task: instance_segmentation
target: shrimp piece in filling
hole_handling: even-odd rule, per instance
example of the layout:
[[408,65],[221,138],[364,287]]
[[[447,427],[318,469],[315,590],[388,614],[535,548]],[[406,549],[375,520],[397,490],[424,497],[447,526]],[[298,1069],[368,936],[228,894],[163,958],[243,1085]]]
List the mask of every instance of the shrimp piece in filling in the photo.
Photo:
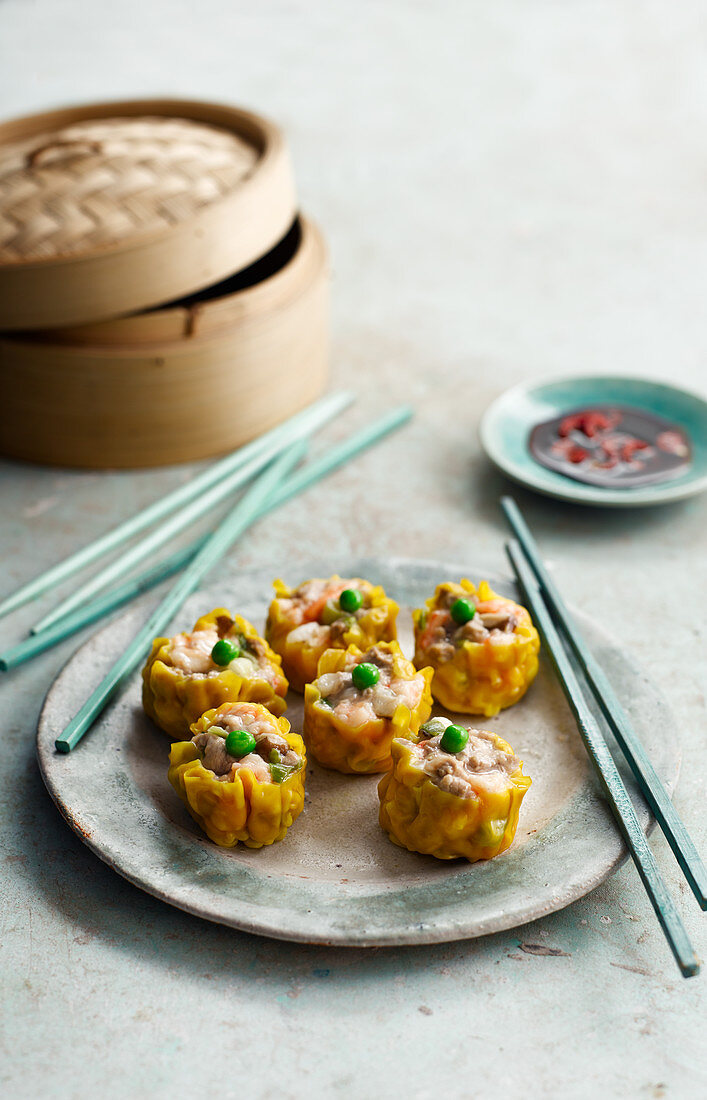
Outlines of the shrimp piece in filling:
[[417,667],[433,666],[432,695],[447,709],[463,713],[480,714],[490,717],[520,700],[534,679],[538,668],[539,637],[527,610],[510,599],[497,595],[484,580],[477,589],[467,578],[458,583],[440,583],[425,609],[414,610],[415,651],[414,660]]
[[319,662],[317,678],[305,687],[304,736],[310,752],[323,766],[345,773],[373,773],[385,771],[391,764],[390,746],[393,737],[414,737],[430,713],[432,700],[430,691],[431,669],[416,670],[413,664],[404,657],[397,642],[379,642],[363,652],[353,646],[345,650],[330,649],[323,654]]
[[530,778],[522,773],[522,764],[509,744],[492,732],[459,726],[443,718],[435,718],[422,725],[417,743],[399,738],[392,741],[392,767],[379,783],[380,825],[394,843],[409,850],[441,859],[465,858],[471,862],[494,857],[509,848],[515,836],[521,802],[531,784]]
[[364,650],[379,641],[395,640],[398,605],[386,596],[384,589],[360,578],[342,578],[335,574],[327,579],[317,578],[306,581],[292,590],[280,580],[274,581],[275,597],[270,606],[265,633],[266,638],[274,650],[281,656],[284,670],[293,689],[301,692],[316,676],[319,659],[328,648],[344,649],[352,645]]
[[302,738],[291,732],[289,722],[283,717],[277,718],[260,704],[233,702],[207,711],[192,727],[192,740],[172,744],[168,778],[194,819],[214,842],[225,847],[231,847],[240,842],[249,847],[258,848],[281,840],[303,808],[306,756]]

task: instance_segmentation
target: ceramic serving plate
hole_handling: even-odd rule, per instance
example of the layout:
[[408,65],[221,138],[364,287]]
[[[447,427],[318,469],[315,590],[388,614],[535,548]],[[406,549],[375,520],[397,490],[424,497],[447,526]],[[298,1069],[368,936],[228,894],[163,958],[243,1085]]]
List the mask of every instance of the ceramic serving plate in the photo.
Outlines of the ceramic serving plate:
[[[525,699],[496,718],[476,722],[508,739],[534,782],[523,804],[515,844],[505,853],[485,863],[447,862],[411,853],[394,846],[378,826],[377,777],[344,776],[308,763],[306,808],[282,842],[261,850],[219,849],[200,832],[167,781],[168,739],[142,714],[138,673],[71,755],[58,755],[53,741],[136,632],[147,615],[144,601],[96,634],[70,660],[49,691],[38,726],[38,759],[46,786],[69,825],[102,860],[134,884],[166,902],[204,918],[255,933],[293,941],[356,946],[419,944],[469,938],[513,927],[563,907],[591,890],[619,866],[626,854],[607,806],[599,795],[570,712],[546,661]],[[669,790],[677,779],[679,756],[669,711],[645,678],[590,620],[576,616],[611,679]],[[439,562],[362,560],[305,563],[289,581],[338,571],[345,576],[363,576],[382,585],[400,603],[399,630],[402,647],[410,656],[412,639],[410,613],[443,579],[480,578],[473,568]],[[190,598],[173,627],[188,630],[200,614],[222,604],[240,612],[262,628],[271,592],[271,570],[239,575]],[[290,696],[287,716],[296,730],[301,729],[302,697]],[[644,829],[652,823],[629,775],[624,774]],[[516,596],[512,582],[488,578],[502,594]]]
[[[631,507],[661,504],[686,498],[707,489],[707,402],[697,395],[670,385],[637,378],[598,376],[567,378],[517,386],[502,394],[485,412],[480,429],[481,443],[488,457],[502,472],[515,481],[540,493],[572,502],[598,506]],[[642,487],[622,488],[602,487],[574,480],[542,465],[531,455],[528,445],[530,434],[537,425],[560,416],[570,410],[605,405],[633,406],[671,421],[688,433],[692,447],[692,462],[682,473],[668,481]]]

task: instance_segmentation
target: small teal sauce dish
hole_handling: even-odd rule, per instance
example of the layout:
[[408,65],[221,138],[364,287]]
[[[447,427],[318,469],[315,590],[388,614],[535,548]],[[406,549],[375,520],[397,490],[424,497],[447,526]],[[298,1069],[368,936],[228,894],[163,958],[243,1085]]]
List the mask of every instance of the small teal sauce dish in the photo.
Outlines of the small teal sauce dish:
[[[481,443],[488,457],[506,476],[532,490],[567,501],[597,506],[632,507],[662,504],[683,499],[707,489],[707,401],[697,395],[667,384],[639,378],[627,378],[600,376],[567,378],[517,386],[503,394],[485,411],[480,428]],[[688,435],[692,449],[692,461],[687,468],[671,480],[640,487],[624,488],[602,487],[577,481],[541,465],[529,451],[529,437],[536,425],[562,415],[569,410],[594,405],[633,406],[672,421]]]

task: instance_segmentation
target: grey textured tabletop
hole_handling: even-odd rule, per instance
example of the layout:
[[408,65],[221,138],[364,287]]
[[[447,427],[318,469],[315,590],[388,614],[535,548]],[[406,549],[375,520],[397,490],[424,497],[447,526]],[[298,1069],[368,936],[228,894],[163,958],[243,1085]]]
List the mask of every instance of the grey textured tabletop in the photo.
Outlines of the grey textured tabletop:
[[[505,573],[498,496],[509,486],[483,459],[476,434],[480,415],[495,395],[524,378],[604,371],[666,379],[705,392],[707,246],[702,141],[707,115],[704,17],[700,4],[614,2],[461,4],[246,3],[119,0],[111,6],[67,0],[5,0],[0,6],[2,111],[7,116],[68,102],[166,92],[252,105],[282,123],[291,141],[303,207],[323,225],[333,259],[333,384],[355,385],[362,397],[347,422],[356,425],[404,396],[417,408],[413,425],[250,533],[224,563],[228,571],[263,565],[297,579],[297,560],[356,552],[450,558]],[[682,982],[631,864],[574,906],[529,926],[468,943],[369,951],[302,947],[252,937],[190,917],[140,892],[106,868],[66,827],[43,788],[34,757],[34,730],[45,691],[79,642],[71,640],[2,681],[5,759],[2,793],[2,1083],[7,1097],[330,1096],[704,1097],[704,976]],[[575,508],[517,492],[565,598],[596,618],[670,700],[685,752],[675,802],[705,852],[704,618],[707,498],[631,513]],[[1,463],[3,595],[191,475],[187,467],[130,473],[77,472]],[[707,944],[707,929],[661,837],[653,836],[656,856],[701,956]],[[5,621],[4,638],[18,639],[37,612],[30,606]],[[562,956],[528,954],[524,943],[560,948]]]

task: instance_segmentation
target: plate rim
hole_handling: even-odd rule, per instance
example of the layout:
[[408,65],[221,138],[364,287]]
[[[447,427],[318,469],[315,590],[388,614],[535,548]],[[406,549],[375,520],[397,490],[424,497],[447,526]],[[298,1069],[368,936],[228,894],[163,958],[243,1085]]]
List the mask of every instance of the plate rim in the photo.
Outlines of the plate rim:
[[697,392],[659,380],[638,376],[608,374],[548,375],[531,382],[521,382],[500,393],[484,411],[479,426],[478,433],[483,450],[493,465],[512,481],[544,496],[582,505],[632,508],[678,502],[707,490],[707,474],[687,474],[688,480],[681,485],[665,483],[661,486],[623,490],[605,489],[564,478],[561,474],[555,474],[559,480],[557,485],[541,478],[540,469],[552,478],[554,472],[538,465],[538,471],[533,467],[519,468],[496,442],[491,424],[501,416],[502,407],[520,394],[529,394],[554,384],[607,382],[637,384],[678,394],[703,406],[707,414],[707,399]]

